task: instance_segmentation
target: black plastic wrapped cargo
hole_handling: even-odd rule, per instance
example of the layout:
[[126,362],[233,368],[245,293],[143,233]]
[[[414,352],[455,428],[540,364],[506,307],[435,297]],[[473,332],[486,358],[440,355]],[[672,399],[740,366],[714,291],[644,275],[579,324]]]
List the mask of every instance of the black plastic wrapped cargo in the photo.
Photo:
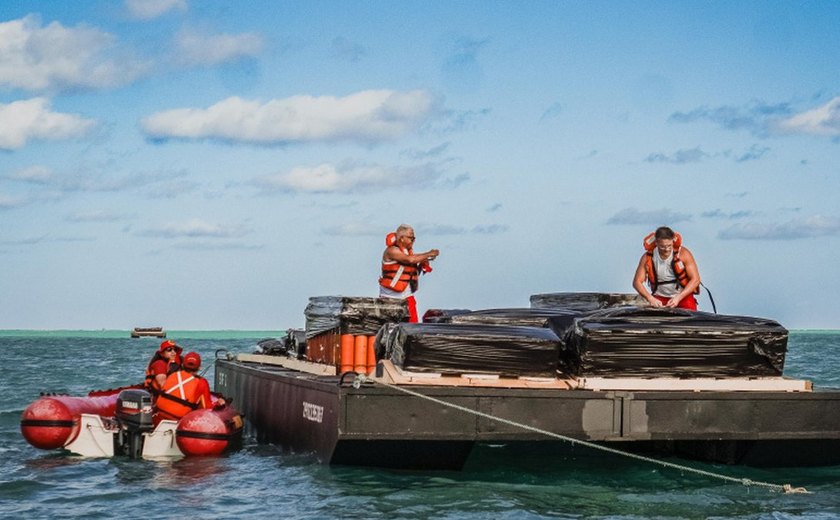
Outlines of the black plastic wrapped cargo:
[[541,327],[549,327],[549,318],[568,316],[572,318],[581,314],[570,310],[553,308],[500,308],[479,310],[453,315],[450,323],[499,325]]
[[566,309],[570,311],[586,312],[621,306],[644,306],[648,303],[640,296],[634,293],[607,293],[585,292],[563,292],[559,293],[534,294],[530,296],[530,302],[531,308],[549,308]]
[[555,333],[546,328],[487,325],[447,324],[424,324],[401,324],[384,327],[378,336],[384,356],[405,370],[420,372],[436,372],[450,374],[479,373],[512,376],[556,377],[559,356],[560,342]]
[[280,338],[267,338],[257,341],[257,345],[259,349],[259,353],[269,355],[286,355],[290,350],[290,338],[288,336]]
[[625,307],[594,312],[577,319],[564,338],[566,349],[562,359],[565,369],[578,376],[625,377],[760,377],[780,376],[783,371],[788,334],[786,329],[773,320],[751,317],[722,315],[678,309],[664,309]]
[[574,319],[582,315],[583,313],[566,309],[546,308],[503,308],[480,310],[451,316],[451,323],[466,324],[475,324],[538,327],[552,329],[561,341],[569,327],[574,323]]
[[325,332],[339,329],[340,334],[363,335],[375,335],[383,324],[406,321],[408,317],[407,305],[404,300],[389,298],[349,297],[345,296],[321,296],[311,297],[305,310],[306,324],[306,339],[311,338]]
[[468,309],[428,309],[424,314],[422,318],[422,323],[451,323],[454,316],[473,312]]

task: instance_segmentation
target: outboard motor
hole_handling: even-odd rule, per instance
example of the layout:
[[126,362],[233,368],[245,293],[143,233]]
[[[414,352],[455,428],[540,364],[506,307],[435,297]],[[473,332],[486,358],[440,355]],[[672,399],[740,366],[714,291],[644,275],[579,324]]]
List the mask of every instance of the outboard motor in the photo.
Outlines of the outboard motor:
[[114,453],[125,455],[133,459],[142,457],[144,438],[143,434],[150,432],[154,429],[153,421],[152,396],[147,390],[139,389],[128,389],[120,392],[116,405],[115,418],[120,428],[114,439]]

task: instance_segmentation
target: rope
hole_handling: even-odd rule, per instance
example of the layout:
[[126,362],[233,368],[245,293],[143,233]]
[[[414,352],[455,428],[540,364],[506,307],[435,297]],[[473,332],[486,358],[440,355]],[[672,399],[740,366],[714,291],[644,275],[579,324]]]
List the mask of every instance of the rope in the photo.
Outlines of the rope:
[[681,471],[741,484],[745,486],[753,486],[762,487],[790,494],[796,493],[811,494],[803,487],[794,487],[789,484],[778,484],[754,480],[746,478],[738,478],[648,457],[585,441],[510,420],[498,417],[439,399],[411,390],[407,388],[368,378],[364,374],[360,374],[357,379],[360,383],[370,381],[395,390],[451,408],[487,419],[564,441],[617,455],[663,466]]
[[102,446],[96,436],[93,432],[93,428],[91,424],[87,423],[86,426],[91,438],[96,446],[102,454],[102,456],[105,456],[109,453]]
[[711,291],[701,282],[700,284],[706,291],[710,299],[710,300],[713,310],[714,313],[717,314],[716,306]]

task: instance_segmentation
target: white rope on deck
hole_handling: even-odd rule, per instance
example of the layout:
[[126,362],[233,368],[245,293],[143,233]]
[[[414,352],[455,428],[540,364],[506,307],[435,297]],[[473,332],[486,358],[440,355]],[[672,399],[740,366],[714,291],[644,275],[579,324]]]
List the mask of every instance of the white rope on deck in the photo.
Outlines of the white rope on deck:
[[610,453],[674,469],[707,477],[741,484],[745,486],[756,486],[791,494],[799,493],[804,494],[811,494],[805,487],[795,487],[790,484],[779,484],[754,480],[747,478],[738,478],[648,457],[578,439],[499,417],[435,398],[407,388],[370,378],[363,374],[359,374],[356,379],[357,383],[371,382],[423,399],[451,408],[497,422],[575,444]]

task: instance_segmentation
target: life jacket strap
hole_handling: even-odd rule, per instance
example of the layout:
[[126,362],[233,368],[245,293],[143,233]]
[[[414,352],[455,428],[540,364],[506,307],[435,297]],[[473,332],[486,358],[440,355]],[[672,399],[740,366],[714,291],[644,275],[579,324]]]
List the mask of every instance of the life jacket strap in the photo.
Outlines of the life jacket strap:
[[160,399],[166,399],[174,402],[188,407],[194,410],[198,408],[198,403],[193,403],[189,401],[180,398],[168,393],[161,392],[158,397]]

